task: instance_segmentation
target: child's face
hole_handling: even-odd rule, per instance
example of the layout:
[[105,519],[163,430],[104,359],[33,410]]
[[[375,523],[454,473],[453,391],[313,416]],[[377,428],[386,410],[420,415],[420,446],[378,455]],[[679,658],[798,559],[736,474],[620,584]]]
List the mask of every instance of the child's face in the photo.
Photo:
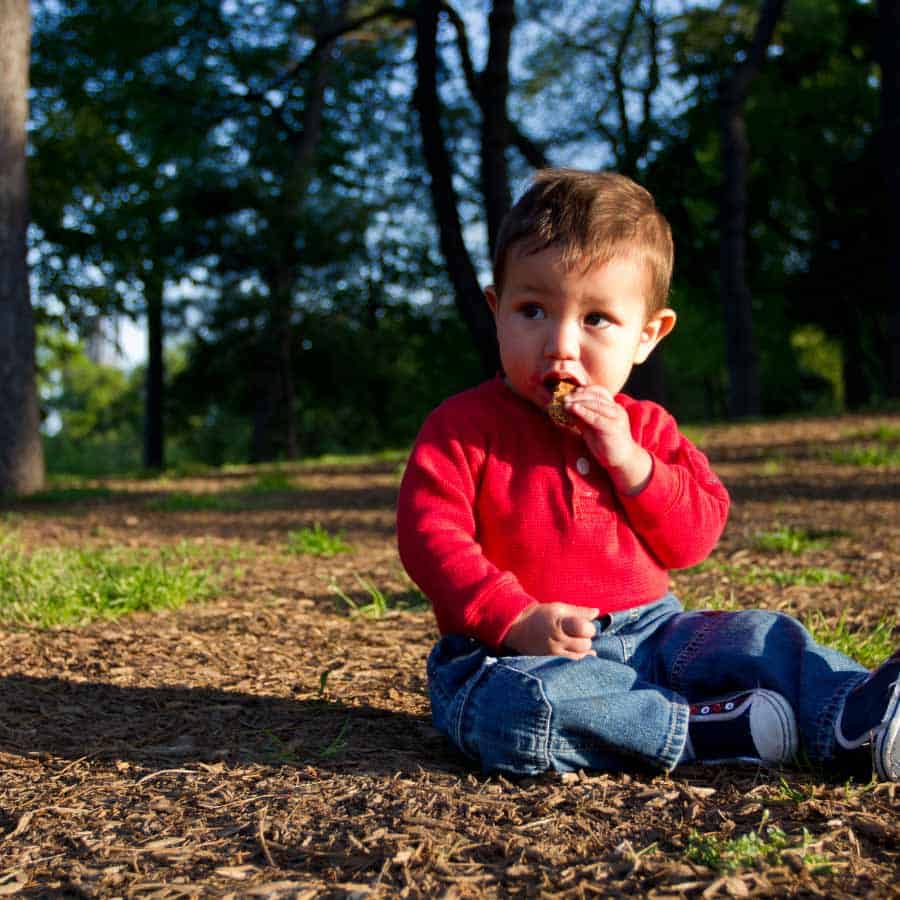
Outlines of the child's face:
[[585,269],[563,267],[559,248],[551,247],[529,255],[517,253],[512,247],[502,294],[499,298],[491,287],[485,293],[496,320],[501,359],[508,383],[515,392],[544,409],[550,403],[555,384],[564,379],[581,386],[600,385],[615,395],[622,389],[634,364],[643,362],[662,337],[674,327],[675,313],[667,308],[647,317],[647,276],[640,264],[625,257]]

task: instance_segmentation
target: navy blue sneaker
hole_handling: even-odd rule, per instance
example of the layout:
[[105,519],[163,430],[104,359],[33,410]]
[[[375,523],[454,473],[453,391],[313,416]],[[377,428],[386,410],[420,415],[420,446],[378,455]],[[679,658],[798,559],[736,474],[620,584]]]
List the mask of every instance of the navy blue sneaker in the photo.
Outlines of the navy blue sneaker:
[[873,770],[882,781],[900,781],[900,649],[894,654],[875,670],[847,696],[843,709],[836,722],[835,735],[838,747],[850,752],[870,746]]
[[798,731],[795,716],[789,702],[780,694],[764,689],[753,689],[690,705],[688,741],[683,760],[709,764],[742,762],[773,766],[789,762],[796,756],[798,745]]

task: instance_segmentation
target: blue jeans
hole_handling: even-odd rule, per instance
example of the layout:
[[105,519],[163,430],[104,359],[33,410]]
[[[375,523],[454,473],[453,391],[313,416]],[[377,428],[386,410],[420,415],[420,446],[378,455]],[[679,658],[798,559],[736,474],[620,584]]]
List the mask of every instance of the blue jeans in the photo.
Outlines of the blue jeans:
[[811,760],[826,761],[835,753],[834,724],[846,694],[865,678],[867,670],[847,656],[816,643],[802,624],[785,614],[760,610],[734,611],[685,611],[671,593],[657,602],[598,618],[593,647],[597,655],[579,660],[549,656],[495,656],[477,640],[455,635],[443,637],[428,656],[428,677],[434,724],[465,754],[479,763],[484,771],[523,775],[581,769],[619,771],[646,765],[671,771],[680,761],[686,742],[690,703],[754,687],[768,688],[784,696],[795,710],[802,748]]

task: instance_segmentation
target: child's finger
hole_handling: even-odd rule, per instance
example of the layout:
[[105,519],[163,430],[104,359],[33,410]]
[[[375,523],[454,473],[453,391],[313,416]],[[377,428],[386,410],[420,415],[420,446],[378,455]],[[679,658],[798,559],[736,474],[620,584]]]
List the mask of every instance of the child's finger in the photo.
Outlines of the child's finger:
[[579,659],[588,656],[596,656],[596,651],[592,648],[590,640],[584,639],[570,639],[556,648],[555,655],[559,655],[574,659]]
[[561,620],[561,626],[563,633],[569,637],[574,638],[589,639],[595,636],[596,632],[596,628],[591,619],[596,617],[567,616]]

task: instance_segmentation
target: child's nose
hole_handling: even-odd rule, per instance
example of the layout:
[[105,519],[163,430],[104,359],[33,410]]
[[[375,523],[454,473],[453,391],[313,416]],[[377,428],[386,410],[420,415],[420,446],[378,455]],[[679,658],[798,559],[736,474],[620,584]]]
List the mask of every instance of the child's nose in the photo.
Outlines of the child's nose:
[[576,322],[561,321],[552,324],[548,331],[545,347],[546,356],[556,359],[576,359],[578,354],[578,331]]

